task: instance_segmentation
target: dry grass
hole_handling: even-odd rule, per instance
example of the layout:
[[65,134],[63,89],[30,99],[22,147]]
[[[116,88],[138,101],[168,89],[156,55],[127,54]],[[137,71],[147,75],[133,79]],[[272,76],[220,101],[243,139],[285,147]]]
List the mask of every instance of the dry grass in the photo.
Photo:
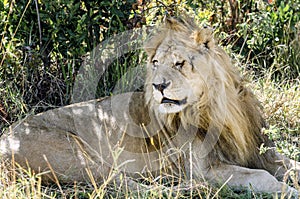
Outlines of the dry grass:
[[[179,179],[177,181],[166,179],[165,180],[157,179],[150,182],[144,183],[128,180],[122,184],[117,183],[118,180],[114,180],[104,186],[102,184],[98,184],[91,179],[91,183],[79,184],[75,182],[73,185],[65,185],[61,186],[56,184],[52,184],[47,186],[43,185],[41,181],[41,174],[36,174],[31,172],[30,169],[24,169],[19,167],[11,168],[9,169],[2,164],[0,168],[0,197],[3,199],[10,199],[14,198],[23,199],[33,198],[37,199],[44,198],[66,198],[83,199],[106,198],[148,198],[152,199],[163,198],[179,198],[183,199],[188,198],[205,198],[209,199],[220,198],[251,198],[256,197],[271,198],[271,195],[265,194],[256,194],[250,191],[235,191],[228,188],[226,184],[218,186],[219,188],[210,186],[204,183],[195,183],[185,182]],[[133,185],[137,188],[133,189],[130,189]]]
[[267,132],[270,138],[276,143],[278,150],[293,159],[300,160],[300,151],[299,147],[300,139],[299,141],[300,133],[300,81],[296,80],[293,82],[289,82],[285,81],[279,82],[272,81],[271,79],[267,77],[252,81],[251,85],[256,95],[261,102],[264,110],[266,119],[269,125]]

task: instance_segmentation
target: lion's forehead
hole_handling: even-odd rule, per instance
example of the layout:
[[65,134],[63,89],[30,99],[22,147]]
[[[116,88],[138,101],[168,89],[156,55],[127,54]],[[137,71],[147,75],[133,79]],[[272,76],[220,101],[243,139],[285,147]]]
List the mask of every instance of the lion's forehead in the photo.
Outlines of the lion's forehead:
[[195,57],[201,57],[204,53],[200,53],[199,49],[198,49],[193,45],[189,43],[184,43],[180,41],[172,40],[166,40],[162,42],[157,47],[154,56],[152,57],[152,61],[155,60],[159,61],[161,63],[175,63],[178,61],[189,60]]
[[176,61],[180,61],[188,59],[189,55],[189,54],[185,52],[184,48],[181,48],[177,46],[171,45],[165,45],[157,48],[155,55],[153,56],[153,60],[157,60],[161,62],[159,63],[170,63],[168,62],[175,63]]
[[178,56],[178,54],[174,52],[158,50],[153,58],[153,60],[158,60],[160,64],[165,63],[165,64],[168,63],[172,63],[179,59],[182,59],[182,57]]

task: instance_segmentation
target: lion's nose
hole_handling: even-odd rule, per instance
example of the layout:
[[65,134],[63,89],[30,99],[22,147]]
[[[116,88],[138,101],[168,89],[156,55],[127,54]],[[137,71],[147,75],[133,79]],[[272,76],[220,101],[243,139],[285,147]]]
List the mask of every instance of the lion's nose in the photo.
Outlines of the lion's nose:
[[157,84],[153,83],[152,86],[153,84],[154,88],[161,92],[163,95],[163,91],[170,85],[170,82],[166,82],[164,81],[163,83]]

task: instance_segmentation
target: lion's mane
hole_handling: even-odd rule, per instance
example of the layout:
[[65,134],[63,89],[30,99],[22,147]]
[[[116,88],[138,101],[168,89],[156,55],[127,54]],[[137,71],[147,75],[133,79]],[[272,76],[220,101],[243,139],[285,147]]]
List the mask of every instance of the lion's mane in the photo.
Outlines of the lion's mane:
[[[222,48],[215,44],[213,37],[212,30],[208,28],[199,29],[194,23],[186,19],[168,19],[164,26],[155,33],[154,33],[145,46],[149,58],[148,65],[152,65],[151,60],[166,39],[173,40],[182,47],[186,47],[186,51],[182,51],[182,54],[187,53],[191,48],[198,51],[198,56],[192,60],[192,65],[198,69],[198,71],[203,71],[202,75],[203,83],[199,85],[199,89],[203,90],[202,95],[196,103],[187,107],[182,112],[171,114],[167,114],[167,125],[169,129],[173,129],[177,127],[179,121],[184,127],[188,124],[196,124],[198,128],[198,136],[203,140],[208,133],[216,134],[217,137],[221,130],[221,134],[213,150],[209,155],[212,164],[219,162],[223,162],[253,168],[266,168],[272,162],[275,152],[270,151],[261,155],[259,152],[259,148],[263,143],[267,146],[274,146],[261,131],[265,126],[265,122],[262,116],[260,105],[258,101],[250,90],[246,88],[243,80],[237,71],[233,66],[228,55]],[[154,112],[153,108],[152,84],[153,74],[148,66],[146,85],[146,102]],[[213,126],[213,130],[208,129]]]

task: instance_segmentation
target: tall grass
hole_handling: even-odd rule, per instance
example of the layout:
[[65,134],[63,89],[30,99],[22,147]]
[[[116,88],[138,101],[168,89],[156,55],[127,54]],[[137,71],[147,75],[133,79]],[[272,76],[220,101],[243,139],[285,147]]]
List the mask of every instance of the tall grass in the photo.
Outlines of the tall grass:
[[240,191],[232,190],[224,184],[219,186],[211,186],[204,182],[198,183],[189,180],[189,181],[171,176],[167,178],[155,178],[157,179],[142,178],[138,181],[128,178],[124,174],[116,178],[113,171],[104,182],[100,184],[95,181],[89,170],[85,171],[90,174],[90,183],[80,183],[74,182],[74,184],[62,185],[57,181],[52,184],[43,185],[41,180],[43,173],[35,173],[30,170],[30,168],[23,168],[15,164],[9,164],[2,163],[0,167],[0,197],[4,199],[10,199],[14,198],[23,199],[33,198],[37,199],[44,198],[71,198],[77,199],[112,198],[139,198],[143,199],[154,198],[152,199],[163,198],[167,199],[176,198],[185,199],[194,197],[199,198],[214,199],[218,198],[249,199],[255,197],[270,198],[274,197],[270,195],[262,193],[258,194],[248,190]]

